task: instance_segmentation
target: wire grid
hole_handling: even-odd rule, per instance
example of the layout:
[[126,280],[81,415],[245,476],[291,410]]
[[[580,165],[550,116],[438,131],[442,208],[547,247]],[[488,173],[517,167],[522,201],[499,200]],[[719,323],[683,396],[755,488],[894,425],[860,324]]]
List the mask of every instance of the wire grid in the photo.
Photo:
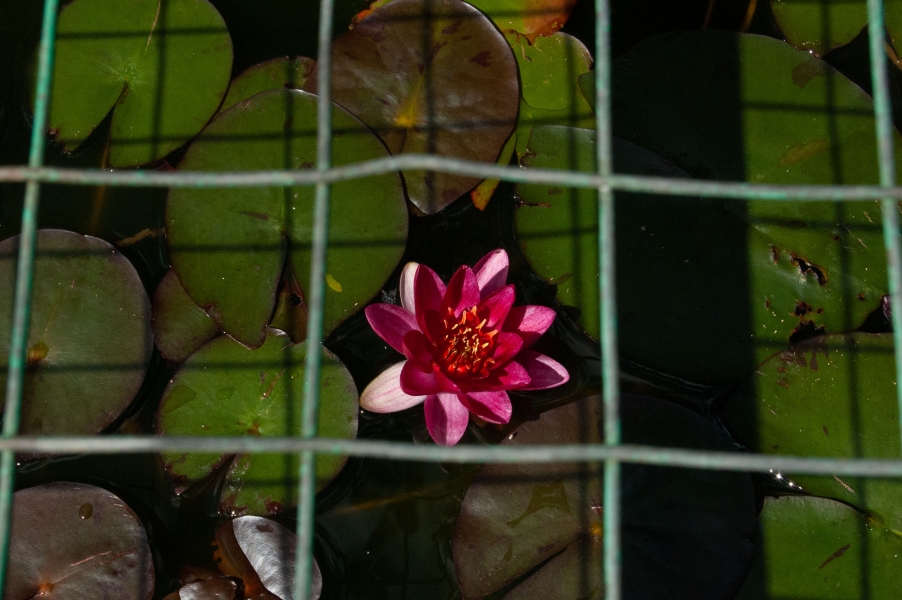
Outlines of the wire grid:
[[[17,273],[4,422],[0,442],[0,590],[5,580],[16,452],[68,453],[213,452],[245,452],[298,453],[300,457],[295,600],[307,598],[310,592],[314,514],[314,462],[316,454],[339,454],[414,461],[475,463],[604,462],[604,575],[606,600],[620,600],[620,466],[623,462],[710,469],[767,472],[771,470],[878,477],[902,477],[902,460],[837,459],[753,455],[620,445],[619,396],[615,297],[613,191],[784,201],[825,200],[882,200],[884,238],[893,306],[901,306],[902,272],[897,201],[902,199],[902,187],[895,187],[891,115],[884,49],[883,0],[868,0],[869,41],[880,177],[880,186],[802,186],[693,181],[612,174],[610,103],[609,1],[596,0],[596,63],[597,174],[506,167],[424,155],[406,155],[331,169],[331,52],[333,0],[321,0],[318,48],[319,77],[316,169],[302,172],[190,173],[105,172],[42,167],[52,68],[58,0],[44,0],[35,107],[28,167],[0,167],[0,181],[26,182]],[[309,304],[308,339],[313,346],[321,344],[330,183],[409,168],[468,174],[514,182],[553,183],[599,190],[599,223],[601,348],[606,445],[550,445],[530,447],[423,447],[399,442],[324,439],[316,437],[320,366],[319,353],[306,353],[303,426],[301,438],[168,437],[140,436],[25,437],[17,435],[24,373],[40,183],[170,187],[210,187],[315,185],[314,231]],[[902,373],[902,310],[892,311],[896,374]],[[900,426],[902,432],[902,386],[898,386]]]

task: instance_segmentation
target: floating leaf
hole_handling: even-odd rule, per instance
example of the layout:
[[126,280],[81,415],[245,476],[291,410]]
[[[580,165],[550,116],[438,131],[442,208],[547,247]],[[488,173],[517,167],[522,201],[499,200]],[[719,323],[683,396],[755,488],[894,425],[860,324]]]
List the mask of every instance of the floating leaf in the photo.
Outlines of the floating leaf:
[[[602,597],[599,562],[602,512],[600,466],[583,464],[501,465],[485,465],[465,495],[451,547],[463,599],[468,600],[499,590],[526,574],[531,576],[511,590],[505,598],[535,598],[539,590],[566,589],[569,597]],[[626,597],[722,598],[736,590],[751,558],[755,509],[750,477],[746,474],[627,465],[623,466],[623,581]],[[726,449],[730,444],[711,422],[672,403],[647,397],[626,395],[621,406],[625,442],[704,449]],[[602,405],[597,397],[568,404],[543,414],[539,420],[523,424],[503,445],[598,443]]]
[[196,582],[185,585],[178,590],[164,597],[164,600],[235,600],[239,598],[238,593],[238,586],[234,580],[222,578]]
[[[301,430],[305,345],[293,345],[284,337],[269,335],[260,349],[250,350],[226,336],[214,339],[188,358],[167,386],[157,417],[157,432],[166,435],[196,435],[217,436],[240,435],[273,436],[298,436]],[[220,512],[224,514],[270,514],[296,504],[298,460],[296,455],[282,454],[235,455],[229,466],[220,496]],[[352,438],[356,436],[358,405],[356,388],[350,375],[334,355],[323,349],[318,433],[323,437]],[[169,453],[162,455],[167,469],[180,488],[202,479],[231,459],[230,455]],[[317,489],[321,489],[340,471],[346,460],[344,456],[318,455],[317,460]]]
[[176,363],[181,363],[193,352],[215,336],[219,331],[216,325],[205,312],[192,301],[183,288],[174,270],[169,269],[158,286],[153,299],[153,318],[152,323],[155,343],[164,359]]
[[[251,348],[261,345],[274,308],[280,278],[286,261],[308,297],[310,269],[314,187],[306,186],[285,188],[171,189],[167,205],[167,225],[171,261],[187,293],[230,335]],[[336,283],[326,287],[324,325],[326,334],[374,296],[399,262],[406,241],[408,218],[399,175],[392,173],[335,183],[331,187],[329,246],[326,257],[327,279]],[[301,91],[284,89],[263,92],[219,115],[192,144],[179,168],[220,171],[311,168],[316,162],[316,97]],[[362,124],[341,108],[333,107],[332,164],[348,164],[388,156],[383,144]]]
[[130,598],[146,600],[152,596],[154,588],[154,568],[145,530],[135,513],[119,498],[106,490],[89,485],[72,483],[52,483],[18,491],[13,495],[12,526],[10,537],[8,574],[4,594],[4,600],[24,600],[36,597],[71,600],[96,600],[99,594],[109,598]]
[[[36,252],[20,433],[39,435],[97,433],[108,427],[132,401],[142,385],[153,347],[150,325],[150,303],[135,269],[119,251],[103,240],[62,230],[44,229],[36,233]],[[3,283],[0,295],[0,361],[8,363],[14,298],[16,268],[20,239],[17,235],[0,243],[0,279]],[[0,386],[6,388],[6,369],[0,375]]]
[[771,0],[771,8],[775,21],[789,43],[798,49],[810,51],[819,56],[823,56],[833,49],[849,44],[868,23],[867,6],[866,0],[818,0],[818,2],[802,2],[791,0]]
[[[274,521],[260,517],[244,516],[225,522],[216,531],[217,552],[222,559],[217,565],[225,574],[238,577],[243,580],[246,596],[255,598],[265,594],[271,594],[283,600],[291,600],[295,583],[294,571],[297,539],[295,533]],[[318,600],[322,589],[322,576],[317,563],[314,559],[312,565],[312,588],[309,600]]]
[[[459,0],[395,0],[376,11],[333,42],[332,91],[333,100],[357,116],[382,138],[392,153],[427,153],[494,163],[516,124],[519,90],[516,64],[509,46],[490,20],[473,7]],[[435,213],[475,187],[482,180],[471,176],[408,170],[404,173],[409,199],[425,214]],[[305,89],[316,91],[317,74],[314,70]]]
[[64,6],[60,14],[57,33],[49,127],[66,150],[70,151],[78,147],[112,110],[109,164],[115,167],[138,165],[158,160],[196,135],[215,112],[225,95],[229,80],[232,60],[232,45],[224,22],[213,6],[204,0],[76,0]]
[[315,66],[315,62],[312,58],[298,56],[294,58],[284,57],[274,59],[252,66],[243,72],[231,82],[228,93],[219,111],[224,111],[233,106],[237,103],[265,90],[286,88],[291,89],[302,89]]
[[867,598],[871,600],[891,600],[902,596],[902,579],[899,574],[902,563],[902,539],[880,528],[875,528],[853,509],[841,503],[818,498],[802,497],[766,498],[760,517],[760,534],[752,566],[735,600],[750,600],[786,598],[816,598],[820,600],[837,600],[849,598]]
[[[825,457],[894,458],[900,455],[899,425],[892,335],[852,334],[813,337],[772,357],[762,364],[729,400],[726,406],[728,424],[755,450],[767,454],[803,455]],[[902,534],[902,481],[886,479],[785,474],[809,493],[837,499],[867,511],[874,521]]]
[[517,153],[520,158],[524,155],[532,127],[542,125],[565,125],[590,129],[596,128],[593,110],[579,88],[579,77],[589,72],[592,62],[590,51],[576,38],[567,34],[558,32],[549,37],[539,37],[531,45],[526,38],[516,34],[506,34],[517,59],[521,80],[521,97],[517,128]]

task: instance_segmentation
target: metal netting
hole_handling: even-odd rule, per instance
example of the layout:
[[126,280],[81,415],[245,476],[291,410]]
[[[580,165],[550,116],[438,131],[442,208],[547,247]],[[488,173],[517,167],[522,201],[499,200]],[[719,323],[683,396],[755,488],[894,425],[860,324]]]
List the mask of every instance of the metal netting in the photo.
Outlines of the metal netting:
[[[316,170],[253,172],[112,172],[43,167],[58,0],[44,0],[29,166],[0,166],[0,181],[25,182],[8,379],[0,455],[0,587],[5,577],[16,452],[60,453],[223,452],[299,453],[300,457],[296,599],[306,598],[310,590],[314,516],[314,462],[316,454],[339,454],[414,461],[477,463],[604,462],[604,557],[605,598],[620,600],[620,465],[625,462],[710,469],[767,472],[773,470],[815,474],[902,477],[902,459],[874,460],[755,455],[620,445],[619,397],[615,298],[613,192],[640,191],[671,195],[781,201],[827,200],[846,201],[882,200],[891,298],[898,301],[902,279],[897,202],[902,199],[902,187],[895,186],[891,116],[883,38],[883,0],[868,0],[869,41],[880,177],[880,186],[797,186],[695,181],[614,174],[612,169],[610,92],[609,9],[607,0],[596,0],[596,64],[597,167],[596,174],[504,167],[425,155],[406,155],[332,169],[330,158],[331,125],[330,76],[333,0],[320,0],[317,153]],[[518,182],[552,183],[599,190],[599,222],[601,347],[605,429],[605,446],[557,445],[509,448],[497,446],[427,447],[398,442],[317,438],[316,418],[319,392],[320,353],[307,352],[303,428],[301,438],[164,437],[146,436],[27,437],[18,435],[29,318],[37,211],[42,183],[162,187],[315,186],[315,213],[307,337],[311,346],[321,345],[330,183],[406,169],[424,169]],[[896,372],[902,374],[902,311],[892,311]],[[902,385],[898,389],[902,419]]]

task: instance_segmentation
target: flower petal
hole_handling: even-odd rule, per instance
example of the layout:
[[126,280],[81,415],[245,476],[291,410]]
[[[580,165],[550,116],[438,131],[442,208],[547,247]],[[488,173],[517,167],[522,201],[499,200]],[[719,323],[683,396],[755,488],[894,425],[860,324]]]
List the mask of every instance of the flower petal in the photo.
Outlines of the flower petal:
[[526,386],[520,389],[530,390],[546,389],[559,386],[569,381],[569,372],[559,363],[548,356],[527,349],[518,356],[518,360],[529,373],[530,381]]
[[442,304],[442,300],[446,293],[445,285],[434,271],[425,265],[421,265],[417,268],[414,280],[415,310],[420,330],[431,337],[430,328],[426,322],[429,322],[435,329],[436,319],[440,325],[439,311]]
[[469,418],[469,412],[459,401],[456,394],[442,394],[428,396],[425,401],[424,408],[427,428],[432,438],[437,444],[449,446],[457,443],[465,432]]
[[390,367],[379,375],[366,387],[361,396],[360,401],[361,407],[372,412],[381,413],[387,413],[400,411],[423,402],[427,398],[423,396],[412,396],[403,392],[400,387],[400,374],[407,361],[403,361]]
[[434,367],[434,373],[436,378],[445,393],[457,393],[461,391],[461,386],[442,372],[437,364]]
[[432,366],[435,362],[430,351],[430,345],[423,333],[418,330],[411,330],[404,336],[402,353],[419,368],[425,372],[432,372]]
[[512,407],[510,399],[507,393],[503,390],[493,391],[472,392],[465,394],[458,394],[459,401],[472,413],[491,423],[502,424],[509,422],[512,412]]
[[[479,305],[481,309],[488,309],[489,313],[487,317],[486,327],[491,329],[500,323],[504,323],[509,311],[511,310],[515,297],[515,289],[514,285],[508,285],[503,287],[487,298]],[[484,312],[480,311],[483,316]]]
[[501,365],[511,359],[519,353],[524,344],[522,339],[518,334],[507,332],[500,332],[496,338],[496,344],[491,357],[497,365]]
[[403,352],[403,341],[406,334],[413,330],[418,330],[418,325],[415,316],[400,306],[389,304],[373,304],[365,308],[365,315],[372,329],[384,340],[397,351]]
[[411,361],[407,361],[402,369],[400,373],[400,386],[402,391],[407,394],[414,395],[429,395],[444,392],[439,383],[433,371],[425,372]]
[[415,262],[408,262],[403,269],[400,277],[399,290],[399,294],[402,306],[411,313],[415,313],[415,302],[414,283],[419,264]]
[[504,286],[507,280],[509,261],[506,251],[502,249],[498,249],[489,253],[480,260],[473,268],[478,284],[480,290],[481,298],[484,299]]
[[528,346],[535,342],[550,326],[554,321],[556,313],[552,308],[536,305],[529,305],[511,308],[502,327],[503,331],[511,331],[520,335],[524,340],[524,345]]
[[473,307],[479,304],[480,300],[480,294],[478,284],[475,276],[470,268],[466,266],[462,266],[457,271],[449,282],[448,286],[442,301],[441,314],[445,316],[447,309],[451,311],[455,317],[459,317],[463,310]]
[[492,370],[486,378],[474,378],[459,382],[461,391],[467,393],[478,391],[516,390],[522,388],[530,383],[529,374],[525,368],[516,361],[512,360],[505,364]]

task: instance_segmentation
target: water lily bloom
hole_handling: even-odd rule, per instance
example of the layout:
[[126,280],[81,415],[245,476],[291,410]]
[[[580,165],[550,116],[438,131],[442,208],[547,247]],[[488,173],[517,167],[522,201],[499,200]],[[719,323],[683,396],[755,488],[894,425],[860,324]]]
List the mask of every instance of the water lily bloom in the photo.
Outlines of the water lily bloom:
[[400,285],[401,306],[390,304],[376,304],[366,307],[365,314],[373,330],[392,347],[402,353],[406,359],[383,372],[364,391],[359,402],[363,408],[378,413],[396,412],[424,402],[426,424],[431,437],[441,445],[454,445],[462,437],[472,413],[491,423],[501,424],[509,421],[512,409],[507,390],[535,390],[556,387],[568,381],[569,375],[562,365],[545,355],[527,349],[554,322],[555,310],[535,305],[514,307],[515,287],[506,283],[509,262],[505,250],[495,250],[484,257],[472,268],[462,265],[446,286],[436,273],[424,265],[408,262],[402,273]]

